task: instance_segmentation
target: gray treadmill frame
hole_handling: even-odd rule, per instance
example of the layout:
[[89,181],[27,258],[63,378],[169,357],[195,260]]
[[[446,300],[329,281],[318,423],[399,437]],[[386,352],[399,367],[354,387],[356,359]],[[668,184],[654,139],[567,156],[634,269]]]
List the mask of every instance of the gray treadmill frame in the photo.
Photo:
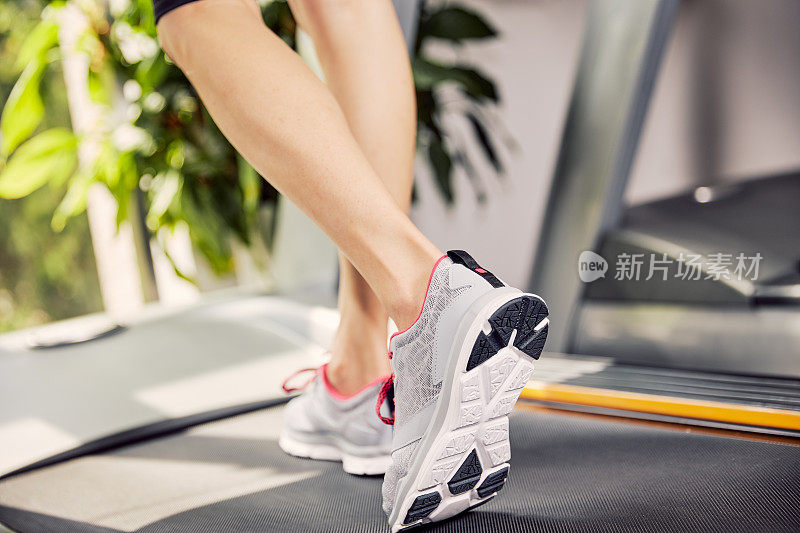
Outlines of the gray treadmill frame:
[[564,352],[569,350],[575,310],[583,288],[575,270],[581,251],[595,250],[604,232],[618,224],[623,206],[623,196],[640,138],[654,84],[675,19],[679,0],[594,0],[590,9],[578,67],[538,248],[530,278],[529,286],[534,288],[548,301],[552,325],[549,333],[548,350]]

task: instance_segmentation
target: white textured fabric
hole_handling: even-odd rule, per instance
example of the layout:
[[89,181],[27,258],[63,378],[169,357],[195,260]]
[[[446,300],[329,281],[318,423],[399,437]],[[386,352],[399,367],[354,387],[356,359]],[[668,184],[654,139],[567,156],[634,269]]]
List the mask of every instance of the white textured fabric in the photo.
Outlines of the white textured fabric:
[[[421,426],[415,418],[420,412],[436,403],[440,394],[443,379],[442,372],[444,365],[439,359],[448,355],[451,339],[444,340],[441,347],[437,346],[437,334],[442,324],[442,316],[459,300],[457,306],[468,305],[464,300],[472,300],[471,295],[466,295],[477,283],[487,285],[478,293],[492,288],[475,274],[462,277],[464,284],[451,285],[451,275],[454,265],[450,258],[446,257],[439,262],[431,278],[426,298],[419,318],[408,330],[394,337],[391,343],[393,355],[395,406],[395,446],[399,446],[392,454],[392,464],[385,474],[383,490],[383,507],[388,516],[394,505],[399,485],[407,474],[422,436],[427,425]],[[462,315],[463,309],[454,309],[457,315]],[[408,430],[412,430],[416,435],[410,435]],[[398,441],[401,433],[405,436]]]
[[384,477],[382,488],[382,493],[383,509],[387,516],[391,513],[398,486],[404,477],[408,474],[408,470],[417,447],[419,443],[419,439],[399,449],[392,452],[392,465],[387,471]]
[[468,286],[450,289],[449,274],[453,261],[446,257],[439,264],[432,277],[420,317],[409,330],[393,339],[392,349],[394,353],[392,363],[395,374],[394,382],[395,396],[395,424],[400,425],[409,422],[414,415],[424,407],[435,401],[440,391],[443,377],[434,372],[436,366],[434,360],[436,355],[435,344],[436,331],[440,316],[460,294],[467,290]]
[[391,427],[384,425],[375,415],[374,409],[378,393],[379,385],[374,385],[347,399],[336,399],[329,394],[319,374],[305,393],[289,402],[284,411],[284,429],[293,439],[311,444],[332,443],[346,447],[345,451],[358,455],[363,451],[366,455],[373,455],[377,449],[388,456],[391,445]]

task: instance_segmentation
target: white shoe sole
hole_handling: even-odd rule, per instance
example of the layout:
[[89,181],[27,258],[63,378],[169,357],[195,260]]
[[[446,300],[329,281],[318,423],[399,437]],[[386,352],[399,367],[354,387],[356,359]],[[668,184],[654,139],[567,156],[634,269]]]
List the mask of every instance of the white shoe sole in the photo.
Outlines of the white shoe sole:
[[391,455],[363,456],[353,455],[342,450],[337,446],[329,444],[315,444],[303,442],[293,438],[283,431],[279,439],[279,446],[286,453],[293,456],[318,460],[342,462],[342,469],[349,474],[366,476],[383,475],[391,464]]
[[458,351],[451,354],[439,404],[433,417],[433,422],[423,436],[407,475],[400,483],[396,501],[389,520],[392,532],[448,518],[488,501],[504,486],[509,470],[510,450],[508,416],[533,370],[533,360],[540,356],[546,337],[548,324],[546,304],[537,296],[499,288],[489,302],[475,303],[480,309],[464,318],[455,339]]

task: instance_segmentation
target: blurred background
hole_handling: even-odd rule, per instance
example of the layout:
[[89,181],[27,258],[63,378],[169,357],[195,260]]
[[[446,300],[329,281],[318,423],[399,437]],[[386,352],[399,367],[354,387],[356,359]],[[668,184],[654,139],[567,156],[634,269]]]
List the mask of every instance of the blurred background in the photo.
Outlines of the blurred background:
[[[203,292],[238,286],[281,289],[329,284],[335,277],[334,251],[324,238],[243,163],[216,130],[184,78],[157,48],[149,2],[142,0],[56,3],[25,0],[0,3],[0,90],[5,104],[1,130],[5,167],[0,188],[0,332],[100,311],[131,313],[149,301],[169,305],[195,302]],[[413,218],[439,247],[470,249],[515,286],[528,284],[573,87],[590,1],[427,2],[428,19],[411,45],[421,106],[419,152]],[[682,1],[663,57],[625,195],[627,204],[651,201],[691,189],[794,170],[800,167],[800,71],[797,67],[799,5],[792,0],[763,1]],[[286,5],[276,1],[264,5],[267,22],[295,47],[295,26]],[[322,249],[330,260],[312,263],[306,259]],[[86,17],[69,17],[76,7]],[[456,18],[447,26],[448,9]]]

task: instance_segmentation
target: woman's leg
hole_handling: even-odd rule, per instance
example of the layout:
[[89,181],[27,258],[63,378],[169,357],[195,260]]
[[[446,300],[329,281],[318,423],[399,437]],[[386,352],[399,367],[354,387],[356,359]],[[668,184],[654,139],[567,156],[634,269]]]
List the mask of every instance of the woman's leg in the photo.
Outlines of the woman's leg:
[[[382,489],[383,505],[393,532],[428,520],[439,521],[489,500],[503,484],[509,468],[508,415],[541,353],[548,328],[547,309],[539,297],[509,288],[462,250],[437,260],[441,253],[417,230],[382,182],[354,137],[357,126],[348,123],[333,95],[278,38],[265,29],[253,0],[206,0],[182,6],[162,17],[159,27],[163,47],[189,77],[222,130],[251,164],[312,218],[326,232],[374,290],[379,300],[403,332],[391,339],[395,372],[394,399],[399,407],[396,418],[380,415],[382,420],[392,424],[392,463],[385,475]],[[463,441],[465,424],[470,427],[469,445],[456,451],[451,443]],[[382,407],[393,382],[387,381],[378,396],[378,408]],[[455,470],[452,475],[431,478],[431,472]],[[339,418],[330,421],[332,427],[344,425]],[[415,323],[417,314],[426,318]]]
[[241,154],[280,191],[307,213],[331,238],[374,290],[379,300],[401,329],[414,322],[422,303],[430,271],[440,252],[412,223],[381,181],[354,138],[343,113],[330,91],[281,40],[265,27],[254,0],[206,0],[185,5],[165,15],[159,22],[159,35],[163,48],[188,76],[218,125]]
[[[404,212],[408,210],[411,194],[416,131],[416,112],[413,82],[406,45],[390,0],[290,0],[292,11],[299,24],[312,38],[329,88],[340,105],[352,133],[372,167],[383,181],[394,199]],[[344,255],[340,254],[339,310],[341,319],[331,350],[332,356],[327,368],[330,381],[340,392],[347,394],[391,371],[386,353],[387,313],[371,288]]]

